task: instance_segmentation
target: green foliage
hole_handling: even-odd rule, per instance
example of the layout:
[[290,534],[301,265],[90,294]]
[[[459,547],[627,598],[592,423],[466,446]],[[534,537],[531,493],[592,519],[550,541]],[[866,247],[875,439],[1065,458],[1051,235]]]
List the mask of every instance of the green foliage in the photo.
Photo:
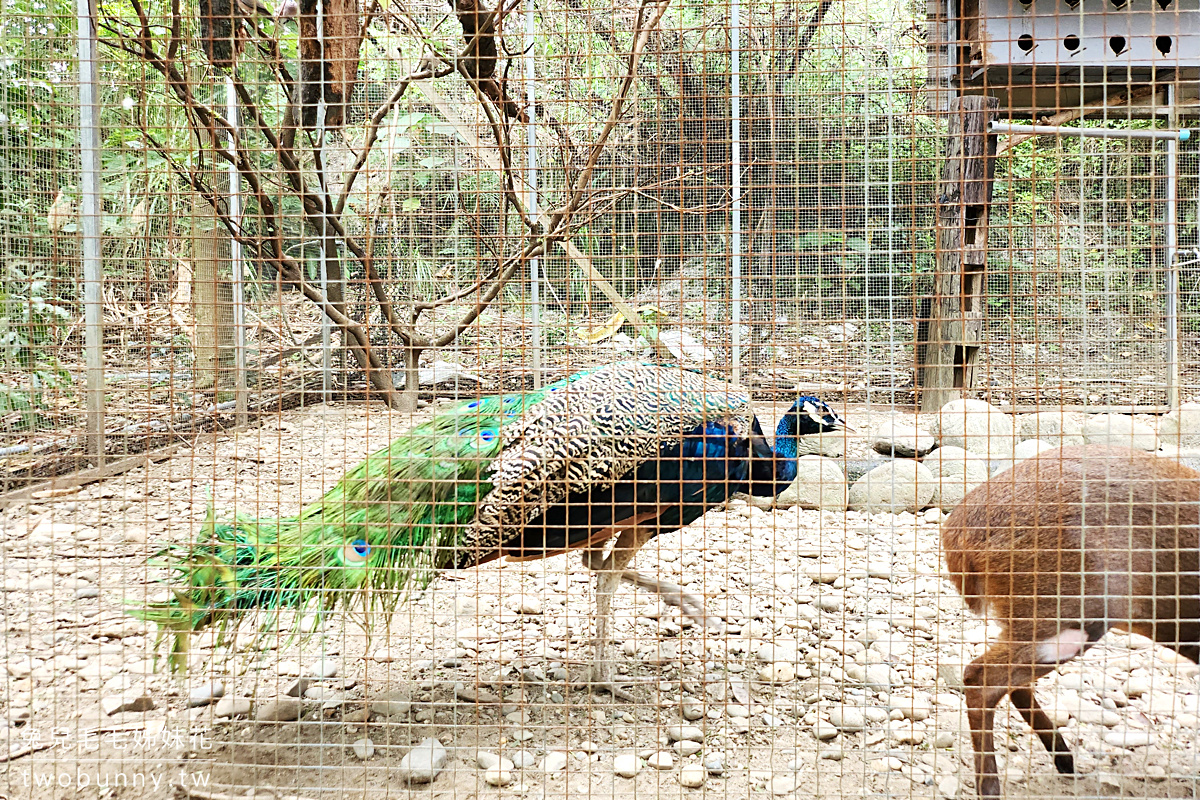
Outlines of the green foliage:
[[0,366],[6,374],[19,376],[20,384],[0,383],[0,429],[7,431],[29,431],[46,424],[47,420],[40,412],[46,409],[43,397],[44,391],[64,386],[69,380],[69,375],[59,365],[51,350],[59,327],[70,320],[70,312],[56,303],[49,291],[49,281],[43,273],[25,271],[27,264],[16,261],[9,263],[0,286]]
[[12,262],[8,266],[0,292],[0,360],[8,370],[32,371],[53,358],[45,352],[45,347],[51,342],[57,326],[69,320],[70,312],[50,301],[47,277],[39,273],[24,273],[21,262]]

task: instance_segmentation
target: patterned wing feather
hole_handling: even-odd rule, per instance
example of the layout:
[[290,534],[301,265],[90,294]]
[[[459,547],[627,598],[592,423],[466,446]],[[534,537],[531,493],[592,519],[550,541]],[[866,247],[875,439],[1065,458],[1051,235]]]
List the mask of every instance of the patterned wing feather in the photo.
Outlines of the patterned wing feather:
[[750,430],[749,395],[727,383],[677,368],[624,362],[598,371],[544,398],[528,409],[525,420],[514,422],[502,431],[506,443],[500,456],[492,462],[491,491],[481,500],[473,531],[458,545],[485,551],[506,541],[506,530],[515,533],[549,507],[564,500],[571,492],[612,486],[628,472],[656,454],[665,442],[674,441],[706,420],[717,417],[740,417],[740,429]]

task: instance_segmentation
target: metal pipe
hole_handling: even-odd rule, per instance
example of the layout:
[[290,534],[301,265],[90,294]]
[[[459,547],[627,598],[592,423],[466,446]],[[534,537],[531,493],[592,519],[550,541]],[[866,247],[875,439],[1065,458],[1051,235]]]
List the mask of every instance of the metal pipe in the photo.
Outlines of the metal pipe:
[[240,188],[240,175],[236,163],[239,133],[238,105],[232,76],[226,76],[226,114],[231,126],[229,147],[236,160],[227,165],[229,185],[228,204],[230,217],[237,234],[231,240],[231,255],[234,327],[235,331],[235,393],[236,423],[239,427],[248,424],[248,408],[246,366],[246,347],[244,281],[244,264],[242,248],[239,237],[241,231],[242,211]]
[[[538,219],[537,158],[536,97],[534,48],[536,31],[534,0],[525,0],[524,68],[526,85],[528,123],[526,127],[526,148],[527,209],[530,219]],[[540,307],[540,285],[539,258],[532,257],[529,264],[532,337],[533,339],[531,364],[535,389],[542,387],[542,337]]]
[[[316,146],[321,156],[319,178],[323,198],[329,193],[326,169],[327,163],[323,149],[326,129],[325,70],[318,70],[318,101],[316,119]],[[322,380],[322,394],[324,402],[329,402],[332,394],[332,370],[331,321],[327,314],[322,314],[321,324]],[[326,215],[329,209],[325,208],[321,217],[319,263],[319,283],[324,302],[329,303],[328,260],[329,231]],[[324,28],[325,0],[317,0],[316,33],[321,54],[326,53]],[[298,110],[303,119],[303,108]],[[303,87],[299,98],[303,98]]]
[[[1166,300],[1167,360],[1167,402],[1173,409],[1180,405],[1180,385],[1178,311],[1179,269],[1175,262],[1177,257],[1178,195],[1178,144],[1181,139],[1168,138],[1166,148],[1166,204],[1164,226],[1164,254],[1166,266]],[[1168,111],[1168,126],[1173,127],[1178,124],[1175,89],[1174,84],[1168,84],[1166,92]]]
[[732,234],[731,338],[732,382],[740,384],[742,279],[742,215],[740,93],[740,43],[741,9],[739,0],[732,0],[731,5],[731,157],[732,208],[731,220]]
[[1190,129],[1146,130],[1113,129],[1109,128],[1082,128],[1066,126],[1038,125],[1023,125],[993,121],[989,123],[989,131],[996,134],[1004,133],[1034,135],[1057,135],[1076,136],[1086,138],[1150,139],[1183,141],[1190,140],[1192,133]]
[[103,465],[105,448],[104,426],[105,422],[103,330],[103,275],[101,229],[101,178],[97,41],[91,0],[77,0],[77,43],[79,74],[80,149],[81,160],[80,183],[80,222],[84,284],[85,328],[87,450],[97,467]]

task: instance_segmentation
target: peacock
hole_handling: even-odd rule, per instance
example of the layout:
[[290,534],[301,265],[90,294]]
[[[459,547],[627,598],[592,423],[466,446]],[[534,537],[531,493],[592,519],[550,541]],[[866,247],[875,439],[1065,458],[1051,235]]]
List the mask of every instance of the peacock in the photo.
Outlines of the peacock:
[[170,570],[168,597],[134,609],[132,613],[159,626],[160,639],[170,638],[172,670],[185,666],[189,634],[217,625],[222,637],[251,611],[327,613],[359,603],[392,611],[408,591],[424,587],[440,570],[469,568],[497,559],[534,560],[580,549],[584,566],[597,573],[594,659],[588,683],[624,698],[629,695],[615,685],[608,644],[612,597],[621,581],[655,592],[703,625],[720,623],[705,613],[703,601],[674,584],[626,568],[640,548],[658,534],[681,528],[739,492],[762,496],[776,495],[796,478],[801,436],[847,428],[840,416],[815,396],[799,397],[778,424],[773,445],[768,443],[744,389],[678,366],[623,362],[582,371],[535,391],[487,397],[460,404],[415,427],[348,472],[331,491],[290,518],[268,519],[241,517],[217,523],[211,508],[196,543],[166,546],[157,556]]

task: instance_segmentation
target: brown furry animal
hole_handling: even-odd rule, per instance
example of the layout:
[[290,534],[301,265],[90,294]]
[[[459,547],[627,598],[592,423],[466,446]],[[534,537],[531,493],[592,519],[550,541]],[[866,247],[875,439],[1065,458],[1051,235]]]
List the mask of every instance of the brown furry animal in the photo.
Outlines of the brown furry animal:
[[1038,678],[1086,650],[1113,627],[1147,636],[1193,661],[1200,656],[1200,473],[1169,459],[1127,449],[1087,446],[1045,451],[972,490],[943,524],[942,539],[949,574],[973,612],[1004,628],[1000,639],[965,669],[963,679],[974,748],[977,787],[980,798],[999,798],[1000,788],[993,743],[994,709],[1006,694],[1052,756],[1059,773],[1074,773],[1074,760],[1065,740],[1035,700],[1033,687]]

